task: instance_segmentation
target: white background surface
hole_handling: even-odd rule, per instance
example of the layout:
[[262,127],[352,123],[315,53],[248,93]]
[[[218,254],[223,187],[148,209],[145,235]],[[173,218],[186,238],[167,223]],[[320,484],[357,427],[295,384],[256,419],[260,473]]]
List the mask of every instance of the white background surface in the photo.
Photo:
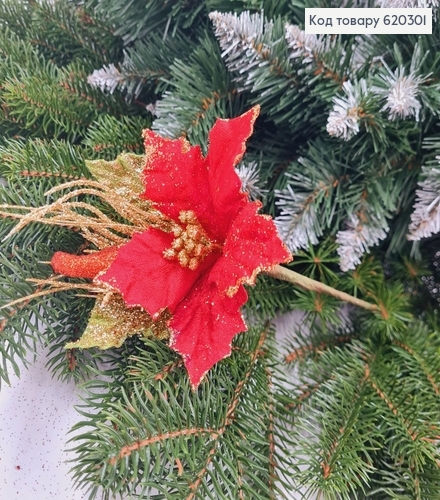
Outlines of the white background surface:
[[[68,447],[67,442],[69,429],[81,418],[73,406],[80,403],[75,385],[53,379],[45,364],[47,360],[42,348],[37,360],[28,370],[23,369],[20,379],[11,376],[11,386],[2,385],[0,396],[0,500],[82,500],[88,498],[82,492],[74,489],[68,472],[71,466],[67,461],[75,456],[64,451]],[[292,329],[292,325],[301,320],[297,312],[284,317],[277,321],[277,336],[280,340]]]
[[73,490],[68,472],[71,466],[65,462],[71,457],[65,452],[68,431],[80,417],[72,407],[80,402],[74,384],[69,384],[53,379],[45,364],[47,360],[43,349],[36,362],[27,370],[23,369],[20,380],[11,375],[11,386],[2,385],[0,396],[0,500],[81,500],[86,497],[81,493]]

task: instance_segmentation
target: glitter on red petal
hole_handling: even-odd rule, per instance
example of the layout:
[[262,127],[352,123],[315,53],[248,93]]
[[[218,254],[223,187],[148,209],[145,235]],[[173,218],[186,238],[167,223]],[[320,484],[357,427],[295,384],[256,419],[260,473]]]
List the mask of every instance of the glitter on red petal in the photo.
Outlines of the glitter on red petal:
[[94,279],[100,272],[104,271],[109,267],[116,257],[118,252],[118,247],[109,247],[93,253],[81,255],[75,255],[63,252],[56,252],[51,259],[51,265],[55,273],[69,277],[76,278],[81,278]]
[[232,338],[238,333],[245,331],[247,328],[239,309],[247,301],[247,293],[241,286],[232,299],[219,293],[215,284],[207,281],[203,276],[176,309],[170,324],[172,331],[171,347],[182,355],[193,388],[197,387],[204,376],[218,361],[230,355]]
[[192,146],[183,138],[175,140],[163,138],[151,130],[145,130],[143,134],[145,143],[146,163],[144,171],[145,190],[142,197],[153,202],[156,207],[163,213],[176,221],[181,211],[193,211],[204,227],[208,231],[213,211],[211,197],[209,191],[207,164],[199,146]]
[[231,222],[248,201],[247,195],[241,191],[241,182],[234,168],[241,159],[246,149],[246,141],[252,134],[255,121],[259,114],[260,106],[255,106],[237,118],[229,119],[218,119],[209,133],[209,148],[207,158],[209,173],[209,184],[218,234],[225,238]]
[[163,232],[154,228],[150,228],[142,233],[135,234],[130,242],[120,247],[117,257],[106,272],[98,279],[114,287],[122,294],[127,305],[132,306],[142,306],[152,317],[167,307],[172,312],[177,305],[191,289],[194,283],[206,269],[212,267],[213,263],[218,257],[214,254],[208,255],[195,271],[181,266],[178,261],[166,259],[163,254],[166,249],[170,248],[173,240],[173,234]]
[[269,216],[261,215],[257,213],[261,206],[261,202],[248,203],[235,219],[232,224],[223,247],[223,254],[210,271],[209,280],[216,283],[220,291],[229,295],[233,295],[241,284],[245,283],[254,285],[257,273],[270,269],[280,263],[285,263],[292,260],[292,256],[280,239],[273,221]]

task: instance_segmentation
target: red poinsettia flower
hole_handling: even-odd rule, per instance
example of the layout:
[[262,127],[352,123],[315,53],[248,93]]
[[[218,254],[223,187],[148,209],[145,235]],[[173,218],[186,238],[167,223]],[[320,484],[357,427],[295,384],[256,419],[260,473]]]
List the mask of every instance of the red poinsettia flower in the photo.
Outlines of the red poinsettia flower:
[[114,259],[106,271],[97,278],[117,289],[123,296],[127,306],[142,306],[153,318],[166,308],[173,314],[169,326],[172,333],[170,346],[182,355],[193,386],[197,386],[207,371],[217,362],[230,354],[232,337],[247,328],[239,309],[248,300],[243,284],[254,284],[257,274],[291,258],[290,254],[279,238],[274,223],[269,216],[258,214],[262,203],[249,201],[247,194],[241,192],[241,182],[234,168],[245,153],[245,142],[252,133],[254,123],[259,113],[259,105],[246,113],[234,119],[217,121],[209,133],[209,150],[205,159],[199,146],[192,146],[183,138],[177,140],[165,139],[150,130],[144,131],[146,157],[144,197],[173,222],[172,233],[153,228],[134,235],[129,242],[119,248]]

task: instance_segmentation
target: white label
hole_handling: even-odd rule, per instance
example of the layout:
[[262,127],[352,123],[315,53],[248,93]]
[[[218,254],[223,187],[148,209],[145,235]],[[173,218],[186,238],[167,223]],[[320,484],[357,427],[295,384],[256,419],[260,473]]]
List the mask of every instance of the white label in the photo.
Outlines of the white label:
[[305,8],[305,34],[432,34],[432,8]]

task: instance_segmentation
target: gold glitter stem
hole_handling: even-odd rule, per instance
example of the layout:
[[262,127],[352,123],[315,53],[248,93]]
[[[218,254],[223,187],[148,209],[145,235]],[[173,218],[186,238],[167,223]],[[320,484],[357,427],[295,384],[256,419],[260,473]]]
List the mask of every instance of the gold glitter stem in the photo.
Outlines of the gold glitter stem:
[[98,189],[102,189],[102,183],[88,179],[79,179],[77,180],[68,182],[52,187],[51,189],[44,193],[45,196],[49,196],[59,191],[70,188],[78,186],[85,186],[94,187]]
[[[17,233],[30,223],[37,222],[50,225],[65,226],[72,228],[78,228],[86,239],[101,248],[114,244],[120,244],[137,232],[142,232],[151,227],[167,232],[175,231],[180,227],[177,223],[157,210],[147,201],[137,200],[128,200],[100,182],[86,179],[79,179],[56,186],[47,191],[44,195],[49,196],[64,190],[74,190],[64,194],[51,204],[35,208],[12,205],[0,205],[0,217],[18,219],[19,221],[5,237],[2,241],[4,241]],[[120,223],[114,222],[98,208],[88,202],[71,200],[81,195],[87,195],[97,197],[111,205],[115,211],[129,223]]]
[[73,283],[59,282],[50,278],[45,280],[35,279],[27,279],[26,281],[35,283],[41,286],[48,285],[50,288],[33,293],[10,302],[0,307],[0,310],[8,308],[24,302],[28,302],[41,296],[47,295],[61,291],[76,289],[83,289],[88,290],[93,293],[99,293],[108,292],[107,288],[104,289],[88,283]]
[[[18,205],[0,204],[0,208],[15,209],[27,210],[28,211],[34,210],[34,207],[29,207]],[[12,216],[15,214],[7,212],[0,211],[0,214],[6,217],[11,215]]]
[[63,203],[75,196],[82,194],[87,194],[99,197],[108,203],[126,219],[135,224],[139,219],[144,220],[146,224],[168,231],[171,231],[175,225],[173,221],[162,214],[158,211],[151,208],[147,210],[136,207],[132,202],[127,207],[125,198],[117,195],[114,191],[109,190],[103,185],[96,181],[83,181],[79,180],[66,183],[52,188],[44,194],[47,196],[51,195],[58,191],[81,185],[86,186],[81,189],[75,190],[66,194],[57,200],[58,203]]
[[110,193],[103,190],[88,188],[82,188],[68,193],[56,200],[55,204],[65,204],[74,197],[81,195],[89,195],[98,197],[111,205],[116,211],[130,222],[135,224],[140,220],[144,220],[150,224],[150,218],[153,222],[157,222],[157,215],[145,210],[139,209],[133,204],[126,201],[124,197],[119,196],[114,193]]
[[274,278],[289,282],[303,289],[315,292],[329,295],[339,300],[350,303],[359,307],[372,311],[380,311],[379,307],[375,304],[362,300],[317,281],[302,275],[283,266],[277,265],[272,270],[266,271],[266,274]]

